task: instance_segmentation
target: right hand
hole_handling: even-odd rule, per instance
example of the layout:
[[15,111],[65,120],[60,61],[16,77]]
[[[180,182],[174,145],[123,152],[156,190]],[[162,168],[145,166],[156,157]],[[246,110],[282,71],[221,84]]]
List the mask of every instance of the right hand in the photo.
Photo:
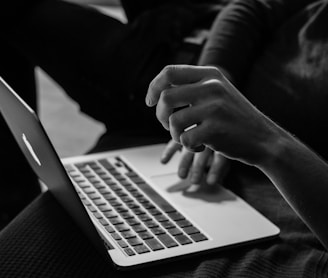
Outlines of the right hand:
[[169,130],[173,139],[191,151],[202,151],[206,147],[221,153],[226,157],[238,160],[251,165],[263,165],[269,160],[272,152],[272,146],[279,141],[281,130],[275,124],[252,105],[224,76],[217,68],[182,65],[177,65],[166,67],[150,84],[146,98],[147,106],[156,106],[156,114],[158,119],[167,130]]

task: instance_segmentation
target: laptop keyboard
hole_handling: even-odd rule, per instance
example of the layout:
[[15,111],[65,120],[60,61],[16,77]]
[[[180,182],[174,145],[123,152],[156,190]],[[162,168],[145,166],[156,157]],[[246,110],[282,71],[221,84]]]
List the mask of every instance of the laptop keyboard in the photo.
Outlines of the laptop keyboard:
[[[207,240],[209,239],[197,228],[181,213],[170,204],[151,187],[134,171],[119,158],[116,158],[117,163],[111,162],[106,159],[80,163],[65,166],[67,171],[77,186],[76,189],[82,201],[99,222],[106,230],[126,255],[131,256],[162,250],[168,248],[176,248],[182,245],[188,245]],[[124,171],[120,171],[123,167]]]

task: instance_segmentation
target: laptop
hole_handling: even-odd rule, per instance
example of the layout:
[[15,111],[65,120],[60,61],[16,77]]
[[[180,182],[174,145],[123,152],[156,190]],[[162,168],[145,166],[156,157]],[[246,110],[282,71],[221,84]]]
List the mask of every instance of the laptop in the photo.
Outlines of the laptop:
[[190,184],[188,180],[179,180],[177,173],[179,158],[178,154],[166,165],[162,165],[159,161],[160,154],[166,145],[160,144],[126,149],[68,158],[60,160],[35,113],[0,77],[0,106],[1,112],[27,160],[39,178],[100,252],[118,269],[126,270],[202,254],[274,238],[279,234],[279,228],[239,197],[227,189],[218,186],[215,191],[208,192],[202,187]]

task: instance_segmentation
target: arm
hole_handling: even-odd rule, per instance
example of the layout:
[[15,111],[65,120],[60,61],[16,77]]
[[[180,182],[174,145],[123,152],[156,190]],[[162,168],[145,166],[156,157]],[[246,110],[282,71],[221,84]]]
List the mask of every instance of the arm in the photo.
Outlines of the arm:
[[[149,107],[157,104],[156,111],[157,117],[164,127],[170,131],[172,138],[190,150],[201,150],[205,146],[221,153],[225,156],[259,168],[268,176],[289,204],[317,236],[328,249],[328,165],[308,148],[294,137],[277,125],[252,105],[215,67],[170,66],[164,69],[152,82],[149,88],[146,101]],[[177,111],[176,108],[187,107]]]
[[268,42],[275,31],[291,16],[308,4],[316,1],[312,0],[251,0],[247,1],[241,0],[237,0],[228,5],[217,17],[213,25],[207,42],[200,57],[199,65],[212,65],[226,70],[236,82],[237,84],[241,83],[264,45]]

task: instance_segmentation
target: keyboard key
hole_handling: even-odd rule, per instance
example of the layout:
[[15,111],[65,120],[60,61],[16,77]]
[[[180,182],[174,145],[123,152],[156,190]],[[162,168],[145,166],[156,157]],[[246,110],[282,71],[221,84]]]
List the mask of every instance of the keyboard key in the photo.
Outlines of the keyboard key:
[[123,219],[127,219],[134,218],[134,216],[129,212],[120,212],[120,214]]
[[166,230],[172,235],[175,236],[175,235],[179,235],[183,234],[182,231],[177,228],[171,228]]
[[135,253],[130,247],[126,248],[123,249],[128,256],[132,256],[136,254]]
[[85,198],[83,200],[84,205],[89,206],[91,206],[92,205],[90,201]]
[[144,204],[142,205],[146,208],[147,205],[152,204],[143,196],[136,198],[139,203]]
[[199,233],[200,231],[196,228],[194,226],[191,226],[183,228],[183,231],[189,235]]
[[119,213],[123,213],[128,212],[128,209],[124,208],[126,207],[120,206],[119,207],[115,207],[115,210]]
[[140,206],[134,202],[130,202],[132,203],[128,203],[127,206],[131,209],[135,209],[140,208]]
[[122,206],[122,203],[116,200],[108,200],[109,202],[113,207]]
[[149,221],[144,222],[145,225],[149,228],[154,228],[159,226],[157,223],[151,220]]
[[183,215],[178,212],[170,212],[172,213],[168,213],[168,215],[172,220],[176,221],[180,220],[184,220],[185,218]]
[[114,233],[115,232],[114,228],[113,228],[109,225],[104,227],[106,228],[105,229],[110,233]]
[[124,248],[125,248],[130,246],[123,240],[118,240],[117,243],[121,246],[119,247]]
[[152,216],[153,214],[153,216],[162,214],[158,209],[154,208],[155,209],[149,209],[148,211]]
[[132,192],[138,191],[137,190],[133,185],[127,185],[126,184],[125,189],[131,193]]
[[131,226],[140,224],[140,223],[136,218],[132,218],[130,219],[126,219],[126,222]]
[[141,254],[146,253],[151,251],[143,244],[141,245],[135,246],[134,249],[138,254]]
[[139,214],[138,216],[140,220],[144,222],[148,221],[152,219],[149,215],[145,214]]
[[88,194],[88,195],[91,200],[95,200],[100,199],[100,197],[98,193],[90,193],[92,194]]
[[130,177],[130,181],[131,179],[134,183],[139,185],[140,184],[144,184],[145,183],[144,180],[137,176],[130,176],[129,179]]
[[139,208],[135,208],[131,209],[134,213],[136,215],[140,216],[145,214],[145,211]]
[[109,225],[107,221],[103,218],[99,220],[100,223],[104,226],[105,226]]
[[144,232],[138,233],[139,237],[143,239],[144,240],[154,238],[154,237],[150,232],[146,231]]
[[119,181],[121,185],[125,187],[129,185],[132,185],[131,182],[130,182],[125,179],[126,180],[121,180]]
[[121,218],[115,217],[113,218],[109,218],[109,220],[113,225],[117,225],[125,223],[120,219]]
[[158,215],[155,215],[154,217],[157,221],[162,222],[168,221],[169,219],[162,214]]
[[184,245],[192,243],[192,242],[187,236],[183,235],[177,235],[176,237],[175,235],[175,238],[180,244]]
[[126,239],[132,238],[136,237],[136,235],[133,231],[129,230],[131,231],[126,231],[121,233],[122,236]]
[[116,192],[116,195],[120,197],[123,202],[123,198],[128,196],[128,194],[122,191],[118,191],[120,192]]
[[102,205],[98,206],[99,210],[103,212],[107,211],[111,211],[113,209],[109,208],[111,207],[106,204],[104,205]]
[[153,234],[158,235],[167,233],[162,229],[163,228],[158,227],[154,228],[151,229],[151,230]]
[[192,225],[188,220],[178,220],[180,221],[176,221],[176,224],[180,225],[179,226],[179,227],[184,228],[189,226],[193,226]]
[[91,187],[85,187],[84,186],[83,191],[88,194],[95,193],[96,193],[95,189]]
[[114,232],[109,234],[113,237],[113,239],[117,240],[121,240],[122,238],[118,233]]
[[93,184],[95,188],[99,189],[97,190],[106,189],[105,185],[104,185],[100,183],[95,183],[97,184]]
[[166,234],[163,234],[158,236],[159,240],[168,248],[175,247],[179,245],[170,237],[170,236]]
[[152,251],[155,251],[164,249],[163,245],[156,239],[154,238],[150,239],[145,240],[146,244],[150,247]]
[[116,197],[111,193],[107,193],[102,196],[108,201],[115,200],[116,200]]
[[95,208],[92,206],[88,206],[89,210],[92,212],[97,212],[96,208]]
[[137,233],[140,233],[146,231],[146,228],[141,224],[137,225],[132,226],[133,230]]
[[101,214],[98,212],[94,212],[94,216],[99,219],[103,218]]
[[100,199],[96,199],[95,201],[94,199],[94,204],[98,206],[98,207],[101,206],[106,205],[106,202],[104,200]]
[[129,197],[127,197],[123,196],[125,197],[119,196],[123,198],[120,199],[125,203],[133,202],[133,199]]
[[105,187],[100,189],[99,188],[99,192],[102,194],[111,193],[110,189],[109,189]]
[[113,170],[115,169],[113,165],[107,160],[105,159],[101,159],[100,161],[99,159],[99,162],[105,169],[109,170]]
[[144,196],[140,193],[138,193],[140,192],[136,190],[132,192],[131,191],[131,195],[136,198],[137,198]]
[[197,234],[191,234],[190,237],[196,242],[198,242],[208,240],[208,238],[204,235],[200,233],[195,233]]
[[165,222],[161,222],[161,225],[166,229],[175,228],[176,226],[170,221],[163,221]]
[[114,218],[118,216],[116,212],[112,211],[105,211],[104,214],[106,217],[107,218]]
[[142,242],[139,238],[135,237],[132,237],[134,238],[129,238],[128,237],[127,242],[132,246],[142,245],[143,244],[143,240]]
[[124,224],[117,224],[116,226],[115,224],[115,228],[120,232],[123,232],[130,231],[130,227],[128,225]]

